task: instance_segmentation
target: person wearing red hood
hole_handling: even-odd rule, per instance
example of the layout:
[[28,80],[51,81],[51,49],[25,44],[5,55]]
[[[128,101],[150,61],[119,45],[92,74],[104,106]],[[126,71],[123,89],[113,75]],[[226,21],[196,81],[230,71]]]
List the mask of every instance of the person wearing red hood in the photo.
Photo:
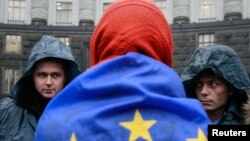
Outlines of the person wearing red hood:
[[86,71],[80,75],[75,79],[54,98],[48,105],[39,121],[35,138],[36,141],[75,141],[85,140],[92,141],[107,140],[118,141],[153,140],[157,141],[162,140],[172,141],[187,140],[207,140],[207,126],[210,122],[202,106],[198,100],[187,98],[181,81],[176,72],[171,68],[173,64],[173,44],[170,26],[163,14],[155,4],[148,0],[118,0],[111,5],[105,12],[95,29],[92,36],[90,46],[91,62],[92,66]]

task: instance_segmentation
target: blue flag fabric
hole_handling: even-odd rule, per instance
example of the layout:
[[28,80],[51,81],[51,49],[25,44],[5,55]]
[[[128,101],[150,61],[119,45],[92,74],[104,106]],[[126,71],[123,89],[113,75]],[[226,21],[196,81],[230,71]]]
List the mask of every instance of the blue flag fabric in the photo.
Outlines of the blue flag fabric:
[[199,101],[195,99],[190,99],[186,97],[181,81],[176,73],[169,67],[155,60],[143,55],[136,53],[129,53],[123,56],[120,56],[95,66],[80,75],[61,91],[48,105],[38,123],[35,136],[35,141],[145,141],[143,140],[152,141],[207,141],[207,126],[210,122]]

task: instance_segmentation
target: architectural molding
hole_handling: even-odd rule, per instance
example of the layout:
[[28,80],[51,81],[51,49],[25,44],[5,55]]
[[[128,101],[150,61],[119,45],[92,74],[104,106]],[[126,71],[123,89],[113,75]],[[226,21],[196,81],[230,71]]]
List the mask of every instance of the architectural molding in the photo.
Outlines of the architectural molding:
[[[31,22],[33,23],[37,21],[38,19],[38,21],[43,21],[42,24],[46,24],[47,23],[48,15],[48,1],[35,0],[31,0],[31,11],[30,9],[31,13],[30,11],[31,17]],[[37,22],[39,23],[41,22]]]
[[79,3],[80,7],[79,5],[79,23],[82,24],[85,22],[89,23],[90,22],[94,22],[95,16],[95,0],[80,0]]
[[242,14],[243,10],[242,1],[240,0],[224,0],[224,19],[229,20],[239,19],[242,18]]
[[174,0],[173,3],[173,13],[174,23],[184,23],[189,22],[189,20],[190,16],[189,18],[190,13],[189,10],[190,12],[189,0],[183,1],[178,0]]

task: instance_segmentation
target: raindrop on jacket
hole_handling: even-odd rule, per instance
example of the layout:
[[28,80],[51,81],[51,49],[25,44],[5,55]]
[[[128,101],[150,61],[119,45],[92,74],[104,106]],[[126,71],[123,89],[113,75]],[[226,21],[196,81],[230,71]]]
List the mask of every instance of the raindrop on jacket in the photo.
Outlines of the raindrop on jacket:
[[54,58],[63,59],[66,63],[67,67],[66,74],[67,80],[66,84],[76,77],[80,72],[77,64],[71,52],[70,48],[58,39],[54,37],[50,36],[43,36],[40,41],[35,44],[28,59],[24,73],[17,83],[13,86],[10,93],[7,97],[0,99],[0,141],[33,141],[34,132],[36,127],[37,122],[47,104],[48,100],[44,101],[39,99],[39,95],[35,90],[32,78],[32,73],[34,64],[40,60],[46,58]]
[[187,66],[184,70],[181,76],[184,86],[188,96],[194,98],[196,97],[194,89],[193,81],[195,77],[202,71],[206,69],[210,69],[218,76],[224,78],[228,82],[235,88],[236,88],[236,92],[233,99],[228,108],[227,111],[225,111],[223,116],[218,124],[242,124],[244,120],[244,115],[241,108],[242,104],[247,100],[247,94],[250,90],[250,81],[246,70],[238,55],[233,49],[229,47],[224,45],[216,44],[217,45],[212,45],[196,49],[190,59]]

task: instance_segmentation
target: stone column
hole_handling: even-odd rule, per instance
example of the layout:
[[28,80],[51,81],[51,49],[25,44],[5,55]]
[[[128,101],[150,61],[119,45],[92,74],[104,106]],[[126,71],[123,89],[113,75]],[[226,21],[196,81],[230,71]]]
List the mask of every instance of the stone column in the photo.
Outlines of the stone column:
[[238,19],[242,18],[242,0],[224,0],[224,15],[225,13],[224,18],[226,20],[231,20]]
[[80,0],[79,3],[80,7],[79,5],[79,25],[87,25],[89,24],[94,25],[95,11],[95,0]]
[[189,0],[173,0],[173,15],[174,21],[172,22],[177,23],[185,23],[189,22],[190,18],[189,20],[190,11]]
[[[1,0],[0,1],[0,10],[1,8],[0,15],[0,23],[3,23],[4,19],[4,13],[7,12],[7,7],[5,11],[4,9],[5,5],[5,1]],[[4,10],[4,11],[3,12],[3,10]]]
[[48,14],[48,0],[31,0],[31,12],[32,24],[45,24],[45,25],[47,24]]

